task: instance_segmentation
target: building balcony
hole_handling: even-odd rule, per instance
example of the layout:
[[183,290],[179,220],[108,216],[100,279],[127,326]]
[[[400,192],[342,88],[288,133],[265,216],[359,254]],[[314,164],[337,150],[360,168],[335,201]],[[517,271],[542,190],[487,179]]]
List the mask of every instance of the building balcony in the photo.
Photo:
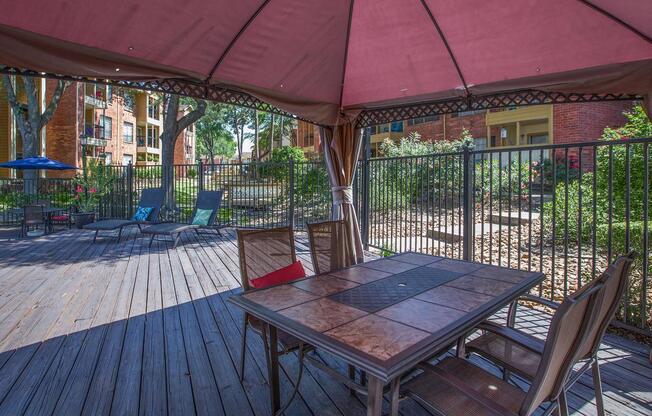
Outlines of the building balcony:
[[84,96],[84,100],[85,106],[103,109],[107,108],[107,102],[105,93],[99,89],[94,91],[89,91],[87,90]]
[[531,121],[545,119],[552,119],[552,105],[539,105],[535,106],[518,107],[511,109],[507,109],[500,111],[491,111],[486,113],[486,124],[490,126],[527,121]]
[[157,155],[161,153],[160,147],[158,144],[159,139],[147,138],[144,136],[137,136],[137,152],[142,153],[157,154]]

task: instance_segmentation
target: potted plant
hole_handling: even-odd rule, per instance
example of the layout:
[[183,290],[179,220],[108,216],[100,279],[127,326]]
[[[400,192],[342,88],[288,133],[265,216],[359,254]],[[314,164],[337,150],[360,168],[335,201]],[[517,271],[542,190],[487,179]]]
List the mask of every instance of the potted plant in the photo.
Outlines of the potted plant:
[[76,177],[74,183],[74,203],[75,211],[71,216],[76,227],[81,229],[85,225],[95,221],[96,212],[95,211],[103,197],[107,194],[111,187],[114,178],[110,174],[103,166],[95,161],[89,161],[83,174]]
[[75,190],[74,204],[76,211],[71,214],[76,228],[81,229],[85,225],[95,221],[95,208],[99,200],[99,196],[96,188],[92,187],[85,187],[77,183]]

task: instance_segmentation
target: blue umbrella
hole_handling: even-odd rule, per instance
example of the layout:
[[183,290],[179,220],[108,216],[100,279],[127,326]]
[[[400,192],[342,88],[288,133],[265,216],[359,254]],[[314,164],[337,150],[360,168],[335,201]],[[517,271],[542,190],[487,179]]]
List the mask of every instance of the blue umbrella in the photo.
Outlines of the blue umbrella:
[[47,170],[73,170],[77,168],[58,161],[49,159],[46,157],[30,157],[28,158],[15,160],[10,162],[0,163],[0,168],[8,168],[26,170],[36,170],[40,169]]

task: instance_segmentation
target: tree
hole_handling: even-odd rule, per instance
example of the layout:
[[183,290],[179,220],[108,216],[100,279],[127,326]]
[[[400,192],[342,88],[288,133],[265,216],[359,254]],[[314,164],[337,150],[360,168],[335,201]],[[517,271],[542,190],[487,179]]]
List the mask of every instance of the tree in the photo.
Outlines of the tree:
[[245,127],[250,123],[251,116],[248,109],[231,105],[227,107],[225,112],[227,121],[230,127],[230,128],[236,139],[238,160],[242,163],[244,141],[248,136],[245,131]]
[[[9,75],[3,75],[2,79],[4,87],[7,92],[8,101],[14,114],[15,120],[22,138],[23,158],[31,157],[39,155],[40,142],[40,132],[45,127],[52,117],[66,88],[70,83],[66,81],[59,80],[57,84],[50,100],[42,113],[39,104],[38,91],[34,77],[22,76],[16,77],[16,82],[22,82],[25,93],[26,101],[26,105],[19,102],[14,86]],[[33,170],[26,170],[24,173],[24,192],[31,194],[36,192],[36,185],[37,171]]]
[[196,126],[197,127],[196,134],[197,138],[196,143],[199,155],[207,157],[212,164],[216,156],[223,156],[229,158],[233,156],[236,150],[236,143],[233,135],[228,129],[225,112],[226,108],[223,104],[210,103],[207,107],[206,111],[203,117],[197,121]]
[[166,94],[163,100],[164,104],[163,121],[163,130],[160,136],[161,143],[162,181],[162,186],[164,190],[166,204],[169,209],[174,209],[175,205],[174,190],[173,184],[174,178],[174,171],[173,167],[174,159],[174,150],[177,138],[185,129],[203,116],[205,112],[207,105],[206,101],[194,99],[194,108],[180,118],[178,118],[181,98],[179,95],[171,94]]

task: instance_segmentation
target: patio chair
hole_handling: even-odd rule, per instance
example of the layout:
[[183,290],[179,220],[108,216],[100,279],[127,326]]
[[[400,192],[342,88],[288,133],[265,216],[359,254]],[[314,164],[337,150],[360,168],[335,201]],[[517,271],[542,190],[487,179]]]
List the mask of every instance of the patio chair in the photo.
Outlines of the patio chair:
[[[582,287],[573,296],[577,296],[601,284],[601,296],[596,308],[596,318],[588,324],[588,334],[578,351],[578,358],[583,364],[565,384],[564,390],[568,390],[590,367],[592,371],[598,414],[604,415],[604,408],[599,363],[597,355],[601,342],[618,306],[627,285],[629,273],[635,254],[631,252],[626,255],[619,257],[605,272]],[[530,382],[535,380],[544,350],[544,341],[513,328],[518,304],[514,303],[509,309],[507,326],[502,326],[488,321],[479,327],[487,332],[461,348],[460,354],[476,353],[492,361],[504,369],[504,380],[508,379],[511,372]],[[524,300],[541,303],[555,309],[559,308],[556,304],[527,295]]]
[[435,365],[424,363],[418,366],[424,371],[401,386],[404,393],[416,400],[434,414],[488,416],[528,416],[533,414],[541,404],[550,403],[545,411],[546,415],[556,410],[563,416],[569,415],[564,386],[572,367],[580,357],[581,347],[591,337],[590,324],[597,314],[597,307],[603,294],[601,281],[588,289],[565,299],[559,307],[552,320],[546,341],[543,347],[540,361],[529,389],[525,391],[489,373],[465,359],[458,357],[447,358]]
[[[238,248],[242,287],[245,292],[253,289],[251,281],[288,266],[296,262],[296,255],[293,231],[291,227],[282,227],[273,229],[261,230],[237,229]],[[243,335],[241,347],[240,380],[244,380],[245,353],[247,333],[249,327],[262,337],[266,348],[280,348],[279,355],[283,355],[298,350],[302,344],[300,340],[280,330],[277,331],[278,346],[268,346],[266,326],[258,319],[246,313],[243,320]],[[266,353],[266,360],[270,355]]]
[[58,225],[62,225],[68,228],[72,227],[71,215],[70,208],[64,211],[57,212],[49,216],[49,226],[51,230],[54,230],[54,226]]
[[345,268],[354,264],[354,256],[350,244],[349,232],[346,221],[342,220],[334,220],[309,223],[307,225],[308,233],[312,263],[316,275],[338,270]]
[[118,230],[118,234],[117,238],[119,243],[123,228],[132,225],[137,225],[140,229],[142,225],[148,224],[157,223],[160,212],[164,202],[164,192],[163,188],[147,188],[142,190],[140,201],[137,207],[148,208],[153,208],[146,220],[142,221],[133,219],[106,219],[85,225],[84,229],[94,230],[95,234],[93,240],[94,244],[100,231],[113,231]]
[[[191,223],[184,223],[166,222],[149,226],[142,229],[141,233],[150,235],[150,241],[149,245],[151,246],[155,237],[160,235],[172,237],[173,247],[177,247],[181,233],[191,229],[197,232],[201,229],[206,228],[215,228],[215,223],[221,204],[223,191],[219,191],[199,191],[192,215],[193,219]],[[201,218],[201,216],[209,211],[208,218]],[[218,234],[220,234],[219,229],[216,229]]]
[[41,205],[28,205],[23,207],[23,218],[21,224],[21,237],[25,237],[30,227],[38,228],[39,225],[43,225],[45,232],[47,225],[44,213],[44,207]]

